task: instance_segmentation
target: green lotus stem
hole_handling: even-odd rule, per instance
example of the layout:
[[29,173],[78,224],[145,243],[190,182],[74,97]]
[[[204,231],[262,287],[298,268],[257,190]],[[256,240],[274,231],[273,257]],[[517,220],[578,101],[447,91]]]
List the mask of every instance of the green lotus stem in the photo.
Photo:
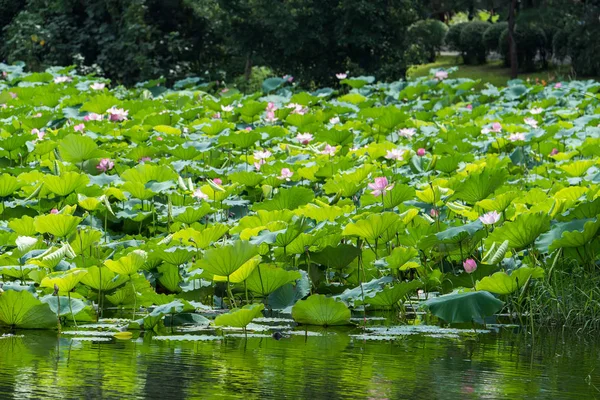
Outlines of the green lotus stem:
[[[77,323],[75,317],[75,316],[73,313],[71,301],[70,290],[68,293],[67,291],[69,303],[69,309],[73,319],[74,324],[77,330],[78,328]],[[59,296],[59,302],[58,302],[60,305],[60,298]]]
[[265,296],[264,287],[261,273],[260,269],[260,265],[257,266],[257,267],[259,278],[261,285],[261,292],[264,299]]
[[135,320],[135,315],[137,299],[135,286],[133,282],[133,278],[134,277],[130,276],[130,280],[133,291],[133,295],[134,299],[133,309],[132,320]]
[[237,304],[235,302],[235,298],[234,300],[233,294],[231,290],[230,283],[230,275],[227,275],[227,289],[230,301],[230,308],[232,304],[233,306],[233,308],[237,308]]

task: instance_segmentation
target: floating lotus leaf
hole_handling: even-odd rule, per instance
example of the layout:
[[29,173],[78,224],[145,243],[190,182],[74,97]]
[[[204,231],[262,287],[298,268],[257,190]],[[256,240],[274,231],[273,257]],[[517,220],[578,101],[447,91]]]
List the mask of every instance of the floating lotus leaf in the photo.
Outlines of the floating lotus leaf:
[[422,303],[421,307],[428,309],[434,315],[449,323],[460,323],[471,322],[476,319],[482,319],[495,314],[501,309],[504,303],[496,298],[490,293],[486,291],[470,291],[468,292],[458,292],[445,295],[428,300]]
[[262,303],[260,303],[247,305],[240,309],[233,309],[228,313],[217,316],[214,321],[215,326],[222,326],[244,328],[255,318],[262,316],[262,311],[265,307]]
[[50,328],[57,325],[57,320],[55,315],[50,308],[48,304],[43,303],[28,291],[22,291],[6,290],[0,296],[0,322],[2,325],[25,329],[39,329]]
[[345,325],[349,324],[351,313],[347,306],[343,303],[325,295],[311,295],[305,300],[298,301],[292,308],[292,318],[299,324],[324,326]]

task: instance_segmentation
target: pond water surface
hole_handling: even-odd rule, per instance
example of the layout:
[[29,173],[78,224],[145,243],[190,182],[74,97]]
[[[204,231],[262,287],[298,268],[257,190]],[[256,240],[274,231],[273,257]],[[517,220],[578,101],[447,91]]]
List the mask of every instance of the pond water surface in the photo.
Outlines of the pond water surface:
[[600,367],[598,342],[592,339],[548,333],[538,333],[533,348],[530,339],[509,332],[474,335],[420,334],[397,336],[392,340],[364,340],[358,331],[329,331],[324,336],[306,335],[302,332],[277,340],[268,335],[261,337],[233,337],[196,341],[159,340],[148,334],[129,340],[78,337],[46,332],[17,332],[18,336],[0,337],[0,398],[34,399],[125,398],[191,399],[227,398],[358,399],[501,399],[587,399],[600,398]]

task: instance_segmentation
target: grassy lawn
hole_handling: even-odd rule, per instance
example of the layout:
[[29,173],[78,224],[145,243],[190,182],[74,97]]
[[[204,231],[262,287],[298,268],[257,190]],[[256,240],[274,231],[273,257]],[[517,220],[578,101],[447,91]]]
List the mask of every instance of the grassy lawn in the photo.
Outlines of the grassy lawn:
[[[439,56],[435,63],[425,64],[411,67],[408,72],[409,78],[414,78],[428,75],[431,68],[446,68],[458,66],[458,71],[452,74],[451,77],[460,78],[480,79],[482,86],[488,82],[496,86],[504,86],[510,78],[510,69],[503,66],[501,61],[491,61],[484,65],[466,65],[462,64],[461,57],[449,56]],[[549,81],[565,79],[569,68],[563,68],[562,72],[559,68],[554,67],[549,70],[530,73],[525,73],[519,74],[519,79],[525,79],[529,78],[533,80],[537,79]]]

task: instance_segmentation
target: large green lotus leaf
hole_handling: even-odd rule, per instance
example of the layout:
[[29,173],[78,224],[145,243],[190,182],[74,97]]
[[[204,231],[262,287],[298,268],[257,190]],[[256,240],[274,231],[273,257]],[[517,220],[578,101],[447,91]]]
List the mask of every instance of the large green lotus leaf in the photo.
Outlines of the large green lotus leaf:
[[134,168],[125,171],[121,174],[121,178],[126,181],[140,183],[145,185],[147,183],[151,181],[161,182],[170,181],[176,182],[178,177],[177,173],[167,166],[163,165],[154,165],[143,163],[145,164],[139,164]]
[[87,274],[87,270],[75,268],[70,270],[54,272],[47,275],[41,282],[40,287],[54,288],[56,285],[59,289],[59,292],[63,293],[70,292],[79,283],[83,276]]
[[298,324],[325,326],[345,325],[350,324],[351,313],[346,304],[333,298],[322,295],[315,294],[310,296],[305,300],[298,301],[292,308],[292,317]]
[[5,197],[11,196],[22,186],[16,177],[14,177],[8,174],[2,174],[0,177],[0,198]]
[[302,275],[297,271],[287,271],[282,268],[277,267],[273,265],[259,265],[256,269],[255,268],[245,282],[249,290],[262,296],[266,296],[274,292],[281,287],[298,279],[301,279]]
[[114,106],[117,106],[121,104],[121,101],[114,96],[105,94],[100,95],[91,97],[88,101],[84,103],[80,109],[81,111],[85,111],[92,112],[98,114],[103,114],[109,109]]
[[361,250],[349,244],[340,244],[337,246],[327,246],[321,252],[310,253],[310,261],[322,265],[329,268],[338,269],[346,268],[353,260],[361,254]]
[[21,291],[7,290],[0,296],[0,323],[3,325],[26,329],[41,329],[50,328],[58,323],[55,315],[50,308],[48,304],[44,304],[31,293],[25,290]]
[[311,285],[307,271],[299,270],[301,277],[294,283],[288,283],[282,286],[269,295],[267,304],[268,304],[270,308],[277,310],[285,310],[289,308],[289,312],[291,312],[291,307],[298,301],[307,296],[310,292]]
[[86,269],[88,273],[81,278],[81,283],[97,291],[101,291],[108,292],[124,284],[128,280],[128,276],[118,275],[105,266],[93,266]]
[[174,217],[175,221],[181,222],[185,224],[190,225],[195,222],[197,222],[203,217],[211,212],[211,208],[209,204],[204,202],[198,207],[187,207],[184,212],[179,213]]
[[501,309],[504,303],[496,298],[490,293],[486,291],[472,291],[468,292],[460,292],[448,294],[425,301],[419,306],[429,310],[434,315],[449,323],[462,323],[471,322],[475,319],[482,319],[495,314]]
[[266,103],[253,100],[249,100],[244,102],[242,107],[238,109],[239,113],[243,116],[248,118],[250,123],[254,119],[252,118],[262,113],[265,109]]
[[414,260],[418,255],[418,249],[411,247],[396,247],[389,256],[385,257],[386,267],[393,269],[402,269],[403,266],[409,262]]
[[466,179],[459,183],[455,190],[454,197],[464,201],[470,204],[474,204],[477,202],[485,199],[504,183],[507,173],[505,169],[491,171],[487,168],[479,172],[470,174]]
[[482,259],[482,263],[490,265],[494,265],[498,264],[503,260],[506,253],[508,250],[509,242],[510,241],[506,240],[497,247],[497,243],[493,243],[492,247],[488,251]]
[[232,132],[227,136],[221,136],[219,139],[219,143],[227,145],[233,145],[237,148],[242,149],[247,149],[255,145],[256,142],[261,139],[261,135],[259,133],[252,131],[250,132],[244,131],[238,133]]
[[544,277],[544,270],[539,267],[532,268],[530,267],[522,267],[516,270],[515,270],[509,275],[504,271],[497,272],[490,276],[485,277],[476,283],[476,289],[490,292],[501,295],[507,295],[514,292],[524,285],[530,277],[533,279],[538,279]]
[[245,328],[253,319],[258,317],[262,315],[262,310],[264,310],[264,304],[259,303],[257,304],[253,304],[247,305],[240,309],[232,309],[229,313],[220,315],[215,318],[214,323],[217,326],[225,326],[232,327]]
[[[243,282],[250,276],[261,261],[261,256],[255,256],[246,262],[239,268],[229,276],[229,281],[232,283],[239,283]],[[219,282],[227,282],[227,276],[214,275],[212,280]]]
[[228,177],[232,182],[236,182],[242,185],[249,187],[254,187],[260,184],[264,179],[262,175],[258,173],[245,171],[240,171],[231,174],[230,173]]
[[600,215],[600,196],[594,200],[590,202],[583,202],[578,205],[572,209],[565,212],[557,218],[562,221],[567,221],[575,219],[585,219],[594,218]]
[[245,241],[236,241],[235,244],[207,250],[203,257],[198,263],[198,267],[214,275],[229,276],[249,260],[258,254],[258,248],[250,243]]
[[13,219],[8,222],[8,227],[14,231],[18,234],[24,236],[34,236],[39,232],[35,228],[34,222],[34,218],[24,214],[24,216],[18,219]]
[[81,299],[73,298],[69,299],[67,296],[60,296],[58,297],[50,294],[40,298],[41,302],[49,305],[53,313],[62,317],[68,317],[68,319],[75,319],[76,321],[87,322],[95,321],[96,316],[92,308],[87,306]]
[[580,177],[584,175],[590,167],[592,167],[596,162],[593,160],[580,160],[567,163],[559,166],[559,168],[565,172],[568,176],[573,177]]
[[332,222],[336,219],[346,214],[349,214],[356,208],[352,205],[346,205],[342,207],[329,205],[315,200],[318,204],[310,203],[303,206],[294,211],[295,215],[303,216],[314,220],[318,222],[328,221]]
[[475,204],[487,211],[494,211],[501,212],[507,209],[511,205],[513,200],[519,196],[518,192],[511,191],[497,195],[495,198],[482,200]]
[[383,212],[385,213],[372,214],[367,217],[366,218],[353,223],[349,223],[344,229],[342,233],[343,236],[357,236],[371,242],[371,244],[381,236],[389,229],[396,229],[398,223],[400,219],[397,214],[389,212]]
[[62,214],[49,214],[35,217],[34,224],[35,228],[38,233],[48,233],[58,238],[65,238],[71,235],[76,229],[78,225],[82,220],[81,218],[70,215]]
[[136,273],[143,266],[146,261],[148,256],[146,252],[142,250],[135,250],[127,255],[122,257],[117,260],[106,260],[104,263],[110,270],[117,274],[125,276],[130,276]]
[[459,243],[473,236],[477,232],[483,228],[483,223],[479,220],[475,221],[462,226],[454,227],[449,228],[439,233],[435,234],[435,236],[439,242],[447,244],[452,244]]
[[44,185],[51,192],[60,196],[66,196],[84,186],[88,184],[90,178],[86,175],[75,172],[63,172],[60,176],[50,175],[46,175],[44,179]]
[[355,195],[364,185],[359,182],[349,180],[344,176],[340,177],[338,176],[328,180],[323,186],[323,190],[328,194],[339,194],[343,197],[351,197]]
[[[411,186],[399,184],[395,184],[393,188],[389,191],[387,191],[383,197],[383,201],[385,209],[391,209],[401,204],[406,201],[414,199],[415,195],[415,189]],[[368,193],[361,196],[361,205],[366,206],[372,204],[381,204],[381,196],[374,196]]]
[[215,224],[201,231],[198,231],[192,228],[183,229],[175,233],[172,238],[175,242],[180,240],[185,245],[190,245],[200,249],[203,249],[208,247],[219,239],[228,232],[229,228],[228,226],[221,224]]
[[182,280],[179,272],[179,266],[172,264],[167,263],[160,265],[157,269],[160,275],[158,279],[162,286],[163,286],[172,293],[176,293],[181,291],[179,284]]
[[107,155],[107,153],[98,149],[98,147],[94,140],[89,137],[78,134],[70,134],[61,140],[58,145],[60,154],[63,160],[76,164],[80,164],[85,161],[97,158],[102,158]]
[[312,201],[314,197],[314,192],[309,189],[301,187],[291,187],[293,188],[281,189],[272,199],[259,203],[255,203],[252,207],[253,210],[264,210],[268,211],[281,210],[293,210]]
[[550,226],[550,217],[544,213],[527,213],[518,215],[514,221],[510,222],[505,222],[501,227],[497,228],[489,235],[488,240],[489,243],[498,242],[509,241],[509,247],[518,250],[523,249],[532,244],[539,235],[549,230]]
[[18,279],[23,281],[28,278],[29,273],[35,270],[39,269],[39,266],[32,264],[27,264],[22,266],[18,265],[0,266],[0,276],[4,276],[13,278]]
[[551,230],[539,236],[536,242],[537,249],[544,253],[550,253],[559,248],[566,248],[583,246],[591,242],[596,235],[600,226],[600,219],[596,218],[590,218],[588,219],[578,219],[554,224]]
[[31,259],[30,260],[31,263],[37,265],[50,269],[55,268],[65,257],[69,258],[73,258],[76,256],[69,244],[65,242],[60,248],[52,247],[48,248],[47,250]]
[[231,234],[237,234],[247,229],[251,229],[263,227],[266,227],[269,223],[278,221],[287,222],[291,221],[295,214],[289,210],[281,210],[271,211],[259,210],[256,214],[243,217],[238,223],[237,226],[231,227]]
[[80,255],[84,253],[88,254],[91,250],[93,246],[101,241],[103,234],[101,231],[94,229],[87,228],[89,229],[82,229],[78,230],[77,234],[73,236],[70,244],[73,251],[76,255]]
[[126,182],[119,188],[123,191],[128,193],[132,196],[137,199],[144,200],[149,200],[153,198],[156,194],[156,193],[149,189],[143,184],[139,182]]
[[196,251],[188,247],[174,246],[169,247],[156,252],[158,257],[164,262],[178,266],[179,265],[186,264],[195,254],[196,256]]
[[[400,301],[423,285],[421,281],[415,280],[408,282],[399,282],[390,287],[386,287],[381,291],[377,292],[374,296],[370,297],[365,296],[365,303],[377,307],[390,307],[396,304]],[[362,304],[361,299],[354,303],[357,304]]]

